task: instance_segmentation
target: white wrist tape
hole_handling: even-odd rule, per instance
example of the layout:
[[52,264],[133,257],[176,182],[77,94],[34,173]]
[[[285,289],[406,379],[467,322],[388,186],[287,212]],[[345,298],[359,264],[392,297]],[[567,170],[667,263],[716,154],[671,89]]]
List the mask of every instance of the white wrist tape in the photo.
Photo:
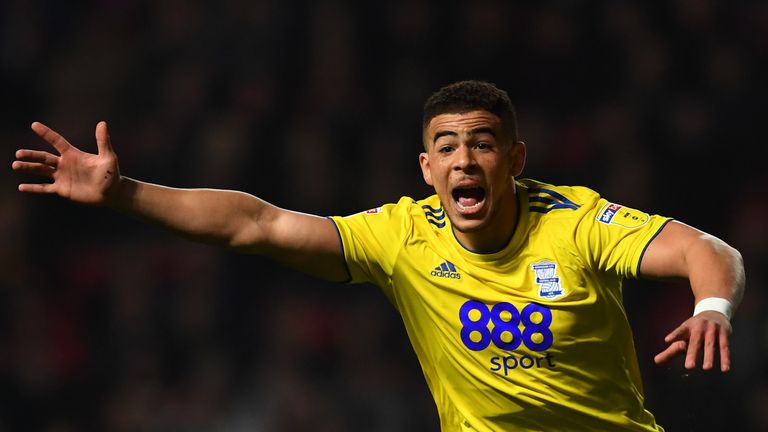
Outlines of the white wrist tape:
[[695,306],[693,316],[695,316],[704,311],[716,311],[721,313],[727,317],[730,320],[732,316],[733,308],[731,302],[726,299],[717,297],[711,297],[700,300]]

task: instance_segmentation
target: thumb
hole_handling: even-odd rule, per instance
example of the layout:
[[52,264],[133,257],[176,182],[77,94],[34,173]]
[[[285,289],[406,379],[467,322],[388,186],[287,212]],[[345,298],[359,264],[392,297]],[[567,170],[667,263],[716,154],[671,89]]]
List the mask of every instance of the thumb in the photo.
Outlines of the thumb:
[[108,131],[107,123],[104,121],[100,121],[96,126],[95,132],[95,136],[99,155],[103,155],[105,153],[112,153],[113,151]]

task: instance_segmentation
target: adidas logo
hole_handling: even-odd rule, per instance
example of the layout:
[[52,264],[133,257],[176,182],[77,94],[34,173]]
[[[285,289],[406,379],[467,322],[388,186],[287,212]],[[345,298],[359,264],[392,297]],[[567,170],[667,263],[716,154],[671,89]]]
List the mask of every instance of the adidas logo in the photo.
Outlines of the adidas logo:
[[461,275],[456,269],[453,263],[446,261],[441,264],[431,271],[431,276],[438,277],[453,279],[460,279]]

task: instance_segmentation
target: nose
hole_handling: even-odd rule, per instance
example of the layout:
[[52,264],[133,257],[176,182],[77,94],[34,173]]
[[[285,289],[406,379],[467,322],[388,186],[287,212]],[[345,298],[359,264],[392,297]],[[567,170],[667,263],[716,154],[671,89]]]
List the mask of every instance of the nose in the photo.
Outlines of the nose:
[[454,159],[453,169],[459,171],[465,171],[470,168],[474,166],[476,162],[470,146],[465,145],[461,145],[455,150]]

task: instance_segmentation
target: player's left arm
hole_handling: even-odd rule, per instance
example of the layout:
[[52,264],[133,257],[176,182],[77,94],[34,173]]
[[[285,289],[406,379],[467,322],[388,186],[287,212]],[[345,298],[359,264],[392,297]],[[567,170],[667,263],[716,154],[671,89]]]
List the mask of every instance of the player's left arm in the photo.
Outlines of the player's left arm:
[[[649,245],[642,259],[640,271],[642,277],[682,277],[689,280],[697,304],[705,299],[712,298],[726,299],[731,305],[731,311],[735,310],[742,298],[745,284],[745,275],[742,257],[738,251],[720,239],[697,229],[676,221],[670,221]],[[698,360],[703,355],[702,368],[709,371],[714,365],[716,353],[719,353],[721,371],[726,372],[730,369],[729,339],[732,331],[729,317],[722,313],[714,310],[705,310],[688,319],[665,337],[667,348],[655,356],[655,362],[659,364],[664,363],[677,356],[685,353],[685,368],[690,369],[695,368]],[[727,304],[718,299],[715,303]]]

